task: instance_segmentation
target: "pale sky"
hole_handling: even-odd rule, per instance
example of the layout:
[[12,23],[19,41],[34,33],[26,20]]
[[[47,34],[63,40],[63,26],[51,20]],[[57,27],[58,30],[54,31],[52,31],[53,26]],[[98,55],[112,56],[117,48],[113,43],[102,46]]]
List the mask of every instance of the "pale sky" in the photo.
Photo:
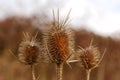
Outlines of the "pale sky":
[[38,12],[42,12],[44,11],[48,13],[48,14],[52,14],[51,11],[53,9],[54,9],[60,8],[60,11],[62,15],[67,14],[70,9],[72,8],[72,11],[70,17],[72,21],[70,22],[75,26],[79,26],[83,25],[88,27],[87,28],[92,30],[93,31],[98,33],[99,34],[103,34],[110,35],[112,33],[116,33],[114,32],[119,31],[120,33],[120,0],[0,0],[0,19],[4,18],[5,16],[16,15],[23,15],[30,16],[30,15]]

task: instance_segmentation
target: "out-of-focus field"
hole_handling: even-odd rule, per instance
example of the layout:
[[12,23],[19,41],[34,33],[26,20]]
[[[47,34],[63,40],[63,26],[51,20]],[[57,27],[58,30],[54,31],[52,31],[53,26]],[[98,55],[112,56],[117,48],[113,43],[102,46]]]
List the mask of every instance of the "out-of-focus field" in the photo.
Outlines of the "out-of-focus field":
[[[15,54],[17,55],[17,49],[20,42],[22,38],[22,34],[23,30],[24,32],[28,31],[29,32],[34,33],[38,31],[38,36],[37,36],[41,41],[42,39],[42,35],[41,33],[44,28],[46,28],[50,26],[49,23],[49,21],[44,23],[40,19],[39,21],[34,17],[30,18],[18,17],[10,17],[6,19],[1,21],[0,22],[0,80],[32,80],[31,77],[31,75],[30,66],[19,63],[16,59],[11,53],[10,55],[9,49],[13,49]],[[99,67],[92,71],[91,78],[91,80],[120,80],[120,40],[118,39],[114,39],[110,37],[104,37],[96,34],[87,30],[81,29],[74,30],[73,28],[73,30],[75,33],[75,40],[76,48],[79,46],[85,47],[89,46],[90,41],[93,37],[94,39],[93,45],[94,44],[99,47],[101,53],[101,55],[106,47],[107,49],[107,51]],[[86,80],[85,73],[84,69],[79,67],[80,66],[76,63],[71,63],[72,69],[67,65],[64,66],[63,80]],[[55,73],[55,68],[54,64],[46,64],[40,63],[40,64],[36,66],[36,75],[37,77],[40,73],[40,80],[56,80]]]

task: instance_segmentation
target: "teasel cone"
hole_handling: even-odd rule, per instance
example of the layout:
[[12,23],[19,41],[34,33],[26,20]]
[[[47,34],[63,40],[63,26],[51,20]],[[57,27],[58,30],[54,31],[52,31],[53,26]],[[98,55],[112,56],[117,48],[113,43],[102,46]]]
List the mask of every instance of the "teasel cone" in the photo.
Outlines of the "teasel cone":
[[80,62],[82,66],[86,71],[87,76],[87,80],[90,80],[90,76],[91,70],[97,67],[103,58],[103,57],[105,53],[106,49],[104,51],[103,55],[101,55],[99,50],[98,47],[91,45],[85,49],[81,48],[80,51],[80,57],[79,55]]
[[52,23],[49,29],[48,29],[45,37],[45,41],[46,47],[48,51],[49,60],[53,63],[57,64],[56,65],[57,80],[62,80],[62,72],[64,63],[67,62],[73,53],[74,51],[74,43],[73,34],[72,29],[71,31],[68,27],[67,29],[67,24],[66,26],[68,20],[69,14],[67,16],[65,20],[64,22],[63,20],[62,24],[59,19],[59,10],[58,13],[58,17],[56,22],[54,12],[53,10],[54,21],[53,24]]
[[35,36],[33,37],[31,37],[28,33],[24,33],[24,37],[22,42],[21,40],[21,42],[18,49],[18,59],[23,63],[28,65],[32,65],[38,63],[39,59],[40,51],[40,46],[36,39],[35,40]]
[[96,66],[100,59],[100,53],[97,47],[91,46],[87,48],[86,48],[80,56],[80,58],[82,65],[85,69],[91,69],[95,67],[96,67]]
[[100,59],[100,53],[98,49],[96,48],[98,47],[91,46],[87,48],[86,48],[80,56],[82,66],[85,68],[87,75],[87,80],[90,80],[90,73],[93,68],[95,68],[98,63]]
[[18,60],[23,63],[27,65],[30,65],[31,67],[32,76],[33,80],[36,80],[34,68],[34,65],[38,63],[40,59],[41,55],[40,52],[41,52],[40,48],[41,48],[39,44],[39,43],[36,38],[37,34],[36,35],[32,37],[31,35],[27,33],[23,33],[24,35],[24,37],[19,46],[18,51]]

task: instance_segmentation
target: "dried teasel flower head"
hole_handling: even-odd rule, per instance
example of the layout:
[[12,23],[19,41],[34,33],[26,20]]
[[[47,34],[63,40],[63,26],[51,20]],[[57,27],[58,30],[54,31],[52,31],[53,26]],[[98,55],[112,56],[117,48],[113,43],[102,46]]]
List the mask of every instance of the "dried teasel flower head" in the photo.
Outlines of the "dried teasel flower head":
[[18,50],[19,54],[18,52],[18,57],[19,61],[25,64],[32,65],[38,62],[39,58],[40,48],[39,44],[36,39],[36,37],[37,35],[33,37],[29,36],[31,35],[27,33],[24,33],[24,37],[22,42],[20,44]]
[[80,55],[80,59],[82,66],[86,69],[90,69],[95,68],[98,64],[100,60],[100,56],[101,58],[100,53],[97,47],[93,46],[89,46],[88,48],[84,49],[83,50],[81,54]]
[[67,23],[69,18],[69,13],[67,16],[65,20],[64,22],[63,20],[62,24],[59,19],[59,9],[58,11],[58,17],[56,22],[55,18],[54,11],[53,12],[54,22],[53,23],[46,34],[45,39],[45,41],[48,52],[49,57],[51,61],[57,64],[60,64],[67,61],[70,57],[72,54],[74,50],[74,46],[73,33],[71,29],[70,31],[70,29],[65,26],[67,26],[66,23]]

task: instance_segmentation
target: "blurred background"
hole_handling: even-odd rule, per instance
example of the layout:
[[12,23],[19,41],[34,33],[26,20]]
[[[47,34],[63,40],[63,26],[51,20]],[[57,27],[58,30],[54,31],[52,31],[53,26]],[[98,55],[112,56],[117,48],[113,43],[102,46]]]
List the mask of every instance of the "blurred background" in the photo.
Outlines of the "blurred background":
[[[101,55],[106,47],[107,51],[99,67],[92,71],[91,76],[91,80],[120,80],[120,29],[119,24],[120,26],[120,1],[118,0],[9,0],[11,1],[5,0],[0,0],[0,80],[32,80],[31,75],[30,66],[25,65],[18,62],[15,57],[11,54],[10,55],[9,49],[15,50],[14,51],[14,52],[17,56],[17,51],[19,44],[22,39],[22,35],[23,31],[25,32],[29,32],[33,34],[37,32],[39,33],[37,37],[41,40],[42,40],[42,33],[45,29],[49,27],[53,19],[52,12],[52,8],[56,12],[59,7],[60,12],[60,16],[61,20],[64,20],[65,16],[66,16],[70,9],[72,9],[70,16],[70,20],[71,20],[68,26],[74,31],[75,35],[75,42],[76,46],[74,47],[78,48],[78,46],[82,46],[84,48],[88,46],[92,38],[94,39],[94,40],[93,44],[99,47],[99,49],[101,53]],[[82,68],[77,64],[75,63],[71,63],[72,69],[67,65],[64,66],[63,80],[86,80],[86,77],[84,69]],[[40,64],[35,68],[36,70],[36,75],[37,77],[40,73],[40,80],[54,80],[56,79],[55,75],[55,65],[53,64]]]

